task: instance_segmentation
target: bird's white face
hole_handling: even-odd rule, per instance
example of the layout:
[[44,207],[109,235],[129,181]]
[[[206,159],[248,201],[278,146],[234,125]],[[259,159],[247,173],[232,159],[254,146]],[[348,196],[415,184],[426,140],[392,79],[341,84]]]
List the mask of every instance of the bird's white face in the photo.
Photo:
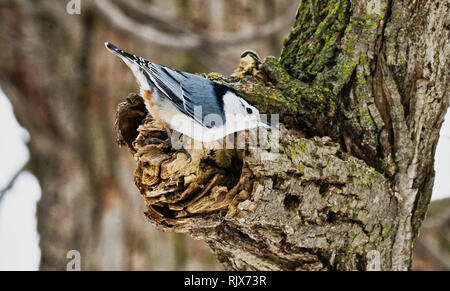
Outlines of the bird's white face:
[[238,131],[254,128],[260,126],[260,115],[258,109],[251,105],[245,100],[237,95],[230,91],[225,94],[224,99],[224,108],[226,120],[226,130],[231,132]]

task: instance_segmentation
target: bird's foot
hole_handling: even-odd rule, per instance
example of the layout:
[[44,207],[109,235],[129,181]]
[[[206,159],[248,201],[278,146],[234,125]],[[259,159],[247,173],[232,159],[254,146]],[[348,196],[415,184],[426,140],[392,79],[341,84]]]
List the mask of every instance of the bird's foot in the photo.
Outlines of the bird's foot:
[[177,153],[181,153],[185,154],[186,158],[187,158],[189,163],[193,162],[192,161],[192,157],[190,153],[183,147],[180,147],[182,148],[176,150]]
[[258,65],[262,63],[261,59],[257,53],[255,51],[251,50],[246,50],[241,54],[241,58],[245,58],[248,55],[250,55],[255,61]]
[[142,119],[141,124],[145,124],[145,123],[153,121],[154,119],[150,117],[145,117],[147,118]]
[[169,139],[164,140],[159,138],[151,137],[149,137],[144,140],[145,145],[156,144],[163,144],[167,146],[170,146],[171,144]]

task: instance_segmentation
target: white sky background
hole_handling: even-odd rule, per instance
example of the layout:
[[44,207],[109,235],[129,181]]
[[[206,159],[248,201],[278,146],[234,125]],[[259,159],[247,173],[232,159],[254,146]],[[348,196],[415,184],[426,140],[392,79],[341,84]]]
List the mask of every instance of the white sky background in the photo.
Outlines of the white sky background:
[[[0,202],[0,270],[38,270],[40,259],[40,251],[38,245],[39,238],[36,227],[36,202],[40,199],[41,192],[39,184],[36,178],[31,174],[27,172],[23,172],[18,177],[10,191],[8,191]],[[0,89],[0,189],[4,189],[8,184],[16,173],[25,165],[29,157],[29,153],[25,143],[29,138],[29,133],[19,125],[13,113],[11,104]]]
[[435,169],[436,173],[434,186],[433,191],[432,200],[442,199],[443,198],[450,197],[450,112],[448,111],[443,125],[442,126],[440,133],[441,136],[438,143],[435,156]]
[[[38,246],[39,238],[36,227],[36,204],[40,197],[41,191],[38,181],[33,175],[24,171],[17,179],[13,187],[0,202],[0,270],[38,270],[40,259],[40,250]],[[19,125],[13,113],[12,106],[0,88],[0,189],[4,188],[12,178],[23,166],[29,158],[29,153],[25,143],[29,140],[29,133]],[[450,197],[450,113],[448,113],[446,120],[441,130],[441,137],[437,147],[435,162],[436,176],[432,199],[435,200]]]

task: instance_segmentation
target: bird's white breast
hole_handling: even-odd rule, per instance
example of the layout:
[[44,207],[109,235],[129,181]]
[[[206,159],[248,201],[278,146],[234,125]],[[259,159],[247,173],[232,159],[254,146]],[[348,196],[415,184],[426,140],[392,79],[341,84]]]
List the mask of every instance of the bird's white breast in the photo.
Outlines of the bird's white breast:
[[[205,142],[210,142],[218,140],[232,133],[257,127],[257,122],[255,118],[250,118],[246,115],[242,113],[241,105],[236,103],[236,95],[230,92],[230,93],[225,94],[224,99],[225,120],[222,120],[221,116],[217,115],[207,115],[204,121],[214,119],[216,126],[209,128],[201,124],[182,112],[170,102],[164,98],[160,97],[157,92],[153,92],[152,99],[153,104],[156,108],[158,113],[158,117],[172,129],[198,141]],[[150,104],[145,100],[146,105],[149,110]],[[141,90],[148,90],[143,86],[141,85]],[[149,86],[146,82],[145,86]]]
[[155,102],[155,104],[158,108],[158,112],[161,119],[166,123],[173,129],[185,135],[198,141],[209,142],[217,140],[227,135],[226,130],[224,126],[213,128],[209,128],[205,127],[180,111],[174,106],[168,102]]

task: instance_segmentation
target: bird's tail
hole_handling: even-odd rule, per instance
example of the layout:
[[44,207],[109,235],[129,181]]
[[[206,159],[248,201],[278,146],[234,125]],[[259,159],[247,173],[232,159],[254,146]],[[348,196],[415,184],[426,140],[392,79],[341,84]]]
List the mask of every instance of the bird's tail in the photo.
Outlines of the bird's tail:
[[134,71],[133,69],[134,65],[136,65],[143,68],[143,70],[146,65],[145,61],[146,62],[148,63],[149,62],[135,55],[133,55],[120,49],[114,45],[108,42],[105,42],[105,45],[108,50],[114,54],[118,56]]
[[104,42],[106,47],[109,51],[123,59],[124,61],[127,60],[133,62],[137,61],[136,60],[136,56],[130,54],[120,49],[114,45],[108,42]]
[[122,59],[126,65],[130,68],[136,79],[137,83],[141,86],[148,83],[150,80],[148,79],[151,73],[148,66],[149,66],[150,62],[146,60],[135,55],[133,55],[120,49],[114,45],[106,41],[105,45],[108,50],[114,54]]

